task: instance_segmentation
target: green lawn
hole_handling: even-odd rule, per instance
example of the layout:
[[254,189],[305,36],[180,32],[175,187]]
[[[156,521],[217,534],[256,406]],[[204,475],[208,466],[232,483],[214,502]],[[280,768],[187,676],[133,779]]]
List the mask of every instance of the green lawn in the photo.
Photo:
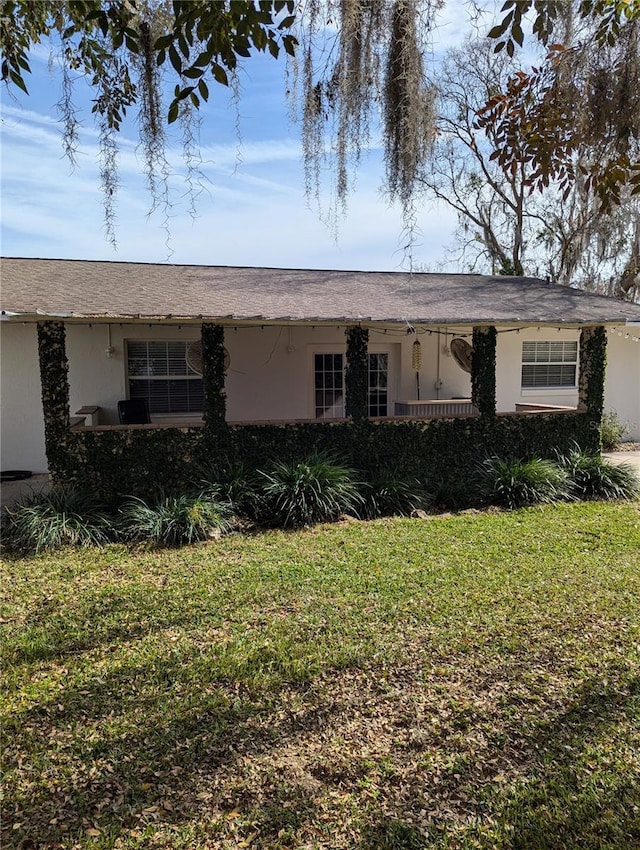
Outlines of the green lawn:
[[173,551],[134,551],[119,546],[3,561],[4,753],[3,848],[310,848],[377,850],[428,848],[612,848],[640,848],[640,503],[563,504],[510,513],[468,513],[424,519],[342,523],[299,532],[230,537],[216,543]]

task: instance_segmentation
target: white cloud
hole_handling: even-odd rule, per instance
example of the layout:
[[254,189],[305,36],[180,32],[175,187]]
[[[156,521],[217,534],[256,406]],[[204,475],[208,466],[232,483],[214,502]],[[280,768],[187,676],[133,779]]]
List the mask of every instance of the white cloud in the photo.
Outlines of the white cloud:
[[[380,174],[374,161],[362,170],[345,219],[339,224],[339,243],[304,201],[302,171],[298,153],[288,140],[251,144],[249,157],[234,175],[228,148],[217,146],[218,162],[206,164],[207,189],[198,200],[198,219],[191,221],[180,175],[171,180],[175,202],[169,213],[173,262],[303,267],[395,269],[403,262],[400,249],[401,220],[398,208],[389,208],[378,196]],[[121,184],[116,203],[118,250],[116,254],[105,240],[95,138],[81,136],[81,166],[72,172],[60,152],[59,139],[46,121],[29,120],[18,128],[6,126],[2,163],[3,203],[3,253],[7,255],[131,260],[161,262],[169,259],[161,209],[148,219],[149,200],[136,154],[128,147],[121,157]],[[420,263],[441,255],[452,224],[441,214],[423,222],[424,247],[417,250]]]
[[[243,78],[246,93],[241,100],[244,139],[239,152],[233,129],[233,115],[224,104],[225,93],[218,91],[203,114],[202,148],[204,189],[198,200],[198,217],[194,223],[188,215],[189,201],[185,196],[185,167],[179,145],[170,134],[166,154],[174,175],[169,181],[172,203],[168,211],[174,262],[328,268],[396,269],[403,263],[401,215],[397,207],[389,207],[378,195],[382,174],[380,151],[372,147],[364,158],[350,202],[348,215],[340,222],[338,242],[305,200],[300,143],[287,123],[275,66],[266,61],[249,66],[255,79]],[[118,253],[105,241],[99,170],[98,134],[85,107],[86,124],[80,127],[76,169],[63,156],[60,125],[53,114],[40,111],[40,103],[58,100],[47,81],[33,73],[33,96],[3,106],[2,193],[2,251],[5,255],[133,260],[163,262],[169,258],[161,208],[148,218],[151,202],[145,186],[142,154],[128,124],[118,136],[120,185],[116,201]],[[433,268],[442,255],[456,220],[446,209],[435,214],[426,211],[419,216],[423,244],[415,248],[414,260]],[[454,0],[447,19],[454,28],[456,17],[463,0]]]

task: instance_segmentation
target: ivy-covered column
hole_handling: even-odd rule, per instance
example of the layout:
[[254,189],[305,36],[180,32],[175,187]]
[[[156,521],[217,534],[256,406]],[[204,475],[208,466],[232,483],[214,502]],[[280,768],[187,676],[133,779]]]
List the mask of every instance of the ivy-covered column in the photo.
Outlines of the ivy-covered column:
[[472,390],[472,402],[483,417],[495,417],[496,411],[496,348],[497,332],[494,326],[479,326],[473,328],[473,345],[471,378]]
[[604,407],[604,391],[606,364],[606,349],[607,343],[605,327],[600,326],[582,328],[580,336],[579,371],[579,407],[588,412],[592,419],[600,425]]
[[355,421],[366,419],[368,414],[368,344],[369,334],[368,329],[357,326],[350,326],[345,330],[347,341],[345,383],[346,394],[345,403],[345,413]]
[[224,386],[225,382],[224,359],[224,328],[220,325],[208,323],[203,323],[201,327],[202,354],[203,364],[204,416],[205,427],[211,436],[220,438],[226,431],[226,396]]
[[55,478],[64,478],[68,465],[68,456],[70,437],[70,415],[68,369],[65,341],[65,327],[63,322],[48,321],[37,324],[39,364],[40,369],[46,453],[50,472]]

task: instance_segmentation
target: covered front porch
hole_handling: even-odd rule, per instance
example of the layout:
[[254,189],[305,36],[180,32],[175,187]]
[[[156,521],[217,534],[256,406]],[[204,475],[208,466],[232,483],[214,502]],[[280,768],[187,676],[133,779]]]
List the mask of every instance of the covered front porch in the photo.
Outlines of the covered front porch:
[[[350,419],[348,379],[355,351],[349,351],[349,336],[355,329],[363,336],[362,381],[367,404],[356,415],[369,419],[454,417],[479,415],[471,376],[474,327],[470,325],[439,326],[398,324],[346,325],[302,323],[253,323],[218,324],[222,334],[224,414],[226,423],[293,423]],[[119,427],[118,402],[130,399],[143,399],[149,413],[149,425],[195,427],[204,425],[204,388],[201,322],[64,322],[71,427]],[[494,352],[495,411],[505,413],[578,407],[578,328],[497,327]],[[528,339],[539,354],[553,346],[567,362],[528,366],[523,363],[523,340]],[[557,368],[556,386],[549,390],[548,370]],[[528,385],[524,385],[524,370],[544,370],[531,376]]]
[[[194,478],[203,462],[241,463],[256,467],[268,456],[292,457],[319,448],[340,454],[357,468],[459,474],[488,454],[546,455],[573,442],[595,450],[602,407],[605,328],[585,327],[580,331],[578,404],[536,407],[534,402],[524,410],[497,410],[496,353],[500,334],[495,325],[449,328],[344,326],[228,325],[206,322],[196,326],[118,324],[94,323],[79,328],[72,323],[48,321],[38,323],[38,344],[47,453],[50,471],[59,480],[83,480],[109,493],[142,492],[154,487],[172,487]],[[132,397],[162,400],[147,423],[122,424],[115,420],[118,400]],[[450,339],[466,340],[470,354],[470,374],[456,362],[444,366],[443,344]],[[119,363],[120,377],[108,395],[98,396],[97,364],[109,372]],[[179,397],[203,408],[177,412],[161,409],[170,399]],[[430,385],[441,396],[448,386],[451,398],[411,398]],[[89,331],[100,358],[81,358]],[[97,338],[109,343],[100,351]]]

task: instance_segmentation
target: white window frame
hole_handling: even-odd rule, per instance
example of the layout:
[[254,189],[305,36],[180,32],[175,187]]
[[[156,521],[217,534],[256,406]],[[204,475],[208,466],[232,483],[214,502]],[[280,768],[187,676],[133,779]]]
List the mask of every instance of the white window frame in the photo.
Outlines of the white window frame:
[[[141,344],[147,346],[154,344],[171,345],[179,345],[184,346],[186,359],[186,349],[195,340],[189,339],[161,338],[153,338],[134,338],[125,340],[125,381],[127,398],[137,397],[131,395],[131,383],[137,381],[198,381],[202,382],[202,377],[195,373],[180,375],[167,374],[163,375],[132,375],[130,371],[130,344]],[[202,418],[203,409],[189,411],[185,410],[154,411],[151,403],[147,399],[152,420],[172,419],[177,417],[184,418]]]
[[[322,417],[316,417],[315,392],[315,354],[324,354],[341,355],[343,359],[343,392],[346,392],[346,385],[344,379],[346,364],[346,345],[332,344],[317,344],[309,346],[308,371],[308,384],[309,388],[308,403],[310,418],[316,421],[322,421]],[[394,356],[393,345],[374,345],[368,345],[368,354],[386,354],[388,358],[387,365],[387,416],[392,416],[394,400]],[[345,397],[343,394],[343,406]]]
[[[579,344],[577,340],[557,339],[535,339],[523,340],[521,351],[521,367],[520,376],[521,392],[525,394],[546,393],[546,392],[563,393],[571,392],[577,389],[579,363]],[[573,383],[559,383],[524,384],[524,367],[537,367],[549,366],[564,366],[573,368]],[[534,346],[534,357],[538,356],[538,348],[542,346],[549,346],[548,353],[548,359],[541,359],[525,360],[525,348],[528,344]],[[575,347],[575,358],[566,359],[565,354],[566,346]],[[562,346],[563,352],[561,358],[553,357],[552,346]]]

